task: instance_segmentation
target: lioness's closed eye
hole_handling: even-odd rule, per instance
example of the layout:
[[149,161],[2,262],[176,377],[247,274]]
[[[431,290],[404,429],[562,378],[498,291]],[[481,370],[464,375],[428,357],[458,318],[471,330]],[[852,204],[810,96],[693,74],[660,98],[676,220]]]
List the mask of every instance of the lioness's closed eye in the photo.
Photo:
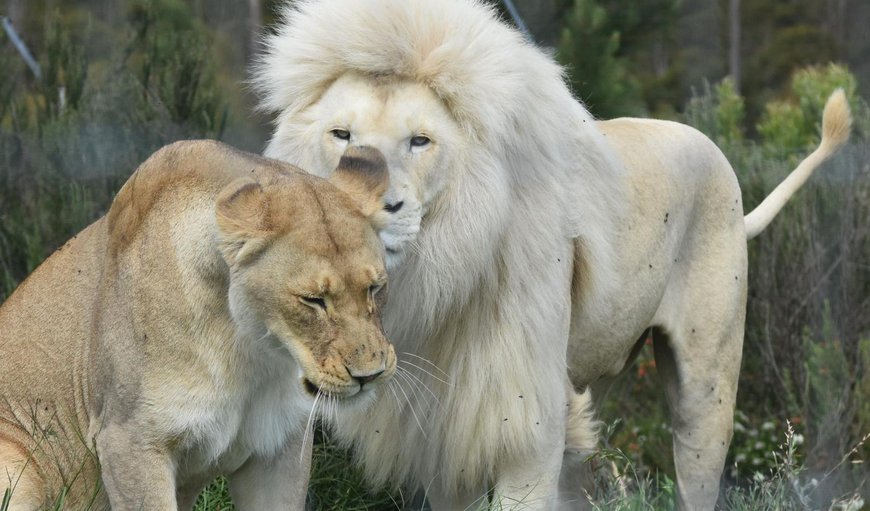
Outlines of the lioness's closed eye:
[[374,150],[356,147],[339,165],[332,184],[289,165],[242,153],[215,142],[182,142],[163,149],[146,161],[122,188],[107,215],[76,236],[38,268],[0,309],[0,473],[10,475],[11,510],[42,509],[63,493],[66,508],[95,509],[190,509],[201,487],[217,474],[228,474],[233,499],[238,509],[302,509],[305,500],[310,442],[304,433],[318,399],[330,401],[330,412],[365,406],[395,371],[396,356],[379,323],[387,287],[382,248],[376,233],[388,179],[382,156]]

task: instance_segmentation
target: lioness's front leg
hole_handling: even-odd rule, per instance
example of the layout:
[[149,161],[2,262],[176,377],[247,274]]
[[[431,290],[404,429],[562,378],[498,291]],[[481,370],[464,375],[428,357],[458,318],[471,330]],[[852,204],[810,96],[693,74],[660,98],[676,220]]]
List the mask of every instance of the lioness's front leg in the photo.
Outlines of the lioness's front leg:
[[132,421],[128,421],[122,426],[115,424],[108,424],[97,434],[97,446],[104,485],[113,511],[122,511],[158,510],[177,511],[175,480],[173,464],[168,452],[161,446],[148,443],[147,436],[141,430],[131,430]]
[[272,510],[304,510],[309,479],[313,434],[304,435],[304,430],[293,433],[282,451],[272,458],[253,456],[241,467],[228,477],[230,492],[236,509],[241,511]]

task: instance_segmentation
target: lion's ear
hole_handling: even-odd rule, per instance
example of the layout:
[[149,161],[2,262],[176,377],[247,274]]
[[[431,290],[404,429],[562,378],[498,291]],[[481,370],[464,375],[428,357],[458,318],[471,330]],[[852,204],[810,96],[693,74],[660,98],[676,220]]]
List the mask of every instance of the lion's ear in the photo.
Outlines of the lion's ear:
[[386,223],[387,216],[384,212],[384,202],[383,198],[389,186],[389,175],[386,161],[382,153],[377,148],[365,147],[349,147],[342,156],[337,168],[330,177],[330,182],[349,195],[354,201],[362,212],[372,223],[378,229]]
[[273,236],[274,230],[271,224],[268,197],[261,185],[249,178],[240,178],[227,185],[218,195],[215,212],[218,229],[220,250],[230,265],[240,264],[254,256],[264,249]]

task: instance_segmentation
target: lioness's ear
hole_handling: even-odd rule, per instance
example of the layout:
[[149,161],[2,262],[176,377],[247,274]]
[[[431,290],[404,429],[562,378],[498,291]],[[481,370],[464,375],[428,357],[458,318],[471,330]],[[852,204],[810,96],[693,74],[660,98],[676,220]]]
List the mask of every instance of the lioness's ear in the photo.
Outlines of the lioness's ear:
[[349,147],[342,156],[337,168],[330,177],[330,182],[349,195],[356,203],[361,211],[372,223],[376,228],[380,228],[387,218],[384,209],[383,197],[389,187],[389,176],[386,161],[382,153],[374,147]]
[[229,265],[239,264],[260,252],[266,246],[273,236],[273,230],[270,219],[268,198],[262,186],[249,178],[240,178],[228,185],[219,193],[216,204],[216,218],[219,234],[220,249]]

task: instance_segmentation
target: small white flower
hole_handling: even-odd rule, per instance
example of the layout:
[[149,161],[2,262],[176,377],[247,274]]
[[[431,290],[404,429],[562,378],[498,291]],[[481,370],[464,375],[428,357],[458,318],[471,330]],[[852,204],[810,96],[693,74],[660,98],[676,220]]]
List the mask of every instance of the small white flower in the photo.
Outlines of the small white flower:
[[740,463],[745,462],[747,458],[746,454],[742,454],[742,453],[735,456],[735,463]]
[[755,472],[753,476],[754,481],[759,482],[763,482],[765,479],[764,475],[760,472]]
[[753,466],[757,466],[762,464],[762,459],[758,458],[753,458],[751,463]]
[[763,423],[761,427],[762,431],[770,431],[774,429],[775,427],[774,423],[771,421],[767,421]]
[[758,432],[757,429],[754,428],[748,431],[748,435],[753,438],[758,436]]
[[797,445],[802,445],[804,442],[804,436],[800,434],[795,434],[793,437],[794,444]]
[[741,433],[745,431],[745,427],[739,422],[735,422],[734,425],[734,430],[737,432],[741,432]]
[[765,446],[763,442],[759,441],[755,443],[753,447],[757,450],[761,450],[764,449]]

